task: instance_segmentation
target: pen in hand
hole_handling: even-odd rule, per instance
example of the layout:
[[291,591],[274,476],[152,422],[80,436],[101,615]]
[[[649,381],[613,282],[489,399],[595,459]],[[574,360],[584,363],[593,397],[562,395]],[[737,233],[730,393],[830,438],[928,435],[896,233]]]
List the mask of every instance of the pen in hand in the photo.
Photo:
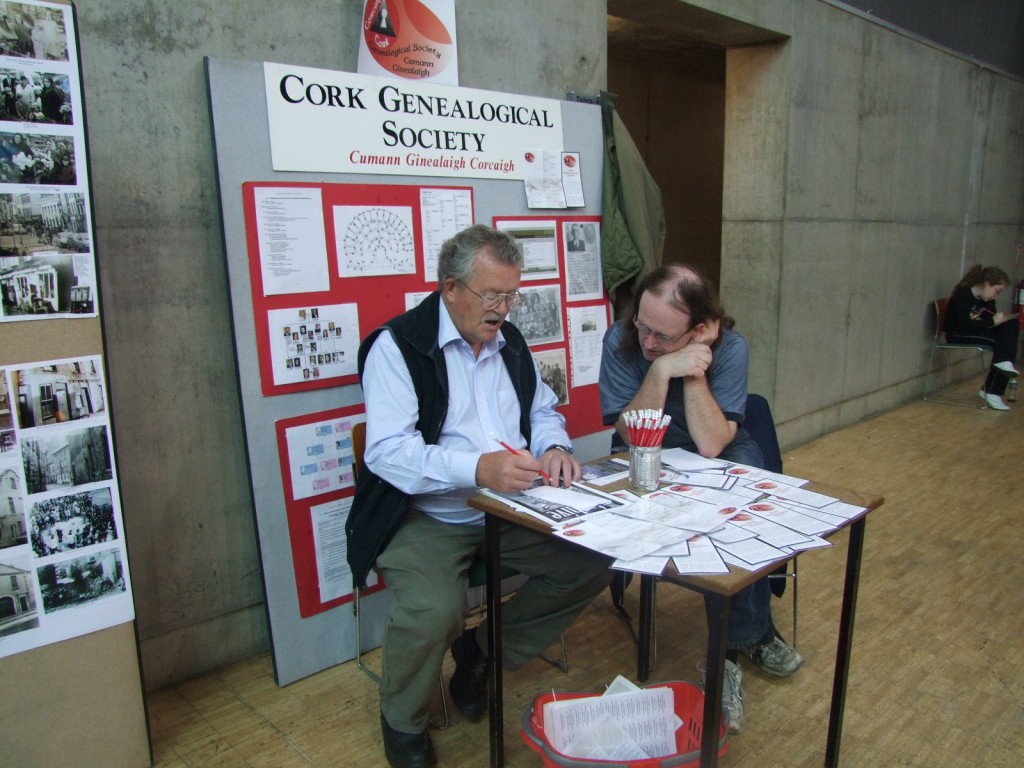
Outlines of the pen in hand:
[[[515,455],[521,455],[519,451],[513,448],[508,444],[495,436],[495,440],[505,449]],[[551,476],[547,472],[542,469],[538,470],[538,472],[547,482],[551,482]]]

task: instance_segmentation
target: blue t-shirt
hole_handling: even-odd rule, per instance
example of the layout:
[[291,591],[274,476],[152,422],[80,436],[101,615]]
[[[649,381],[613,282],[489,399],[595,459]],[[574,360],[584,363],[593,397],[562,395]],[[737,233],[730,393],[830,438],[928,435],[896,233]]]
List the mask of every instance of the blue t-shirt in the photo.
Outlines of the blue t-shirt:
[[[639,348],[628,355],[618,350],[630,320],[620,320],[611,326],[604,337],[599,382],[602,416],[604,425],[613,425],[639,389],[653,362],[646,360]],[[726,418],[742,426],[744,420],[747,394],[747,376],[749,353],[745,339],[735,330],[723,329],[718,341],[713,347],[713,360],[705,375],[712,395]],[[670,382],[664,410],[672,419],[663,442],[665,448],[679,447],[694,452],[698,449],[687,429],[683,396],[684,379],[678,377]],[[613,445],[621,444],[616,433],[613,439]]]

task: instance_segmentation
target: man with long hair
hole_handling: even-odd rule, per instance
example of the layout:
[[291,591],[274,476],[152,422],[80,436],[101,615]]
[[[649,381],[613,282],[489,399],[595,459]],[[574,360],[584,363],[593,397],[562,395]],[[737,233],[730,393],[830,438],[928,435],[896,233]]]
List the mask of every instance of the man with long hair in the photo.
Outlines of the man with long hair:
[[[748,348],[745,340],[734,328],[734,321],[726,315],[711,282],[690,265],[666,265],[646,275],[637,285],[631,317],[614,323],[605,335],[599,381],[603,423],[616,426],[612,447],[624,448],[629,442],[629,434],[622,413],[640,409],[660,409],[672,417],[663,445],[670,448],[677,447],[705,456],[762,468],[765,462],[756,442],[743,427],[747,395]],[[731,598],[723,701],[730,713],[730,730],[739,733],[743,725],[742,672],[738,662],[741,649],[762,670],[774,676],[791,676],[804,660],[778,633],[771,618],[771,590],[766,576]]]

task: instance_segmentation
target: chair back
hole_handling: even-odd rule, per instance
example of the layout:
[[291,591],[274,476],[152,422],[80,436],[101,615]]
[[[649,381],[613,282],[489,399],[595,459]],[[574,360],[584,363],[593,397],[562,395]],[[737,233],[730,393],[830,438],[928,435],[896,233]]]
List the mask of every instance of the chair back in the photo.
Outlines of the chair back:
[[936,325],[935,330],[935,343],[938,344],[945,340],[945,332],[946,318],[949,300],[949,297],[935,299],[933,303],[934,305],[935,321]]
[[783,473],[783,463],[772,413],[768,401],[763,395],[748,393],[744,426],[761,450],[765,463],[765,469],[778,473]]
[[353,474],[357,479],[363,467],[366,436],[366,426],[365,422],[358,422],[352,426],[351,436],[353,453]]

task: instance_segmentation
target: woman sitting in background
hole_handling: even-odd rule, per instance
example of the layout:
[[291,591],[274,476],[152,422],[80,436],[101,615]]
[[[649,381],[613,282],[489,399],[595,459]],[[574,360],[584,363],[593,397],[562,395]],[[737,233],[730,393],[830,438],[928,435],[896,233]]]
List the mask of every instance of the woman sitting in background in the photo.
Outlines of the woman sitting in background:
[[1016,315],[996,311],[995,300],[1010,283],[1009,276],[1000,268],[975,265],[964,275],[951,294],[946,315],[945,332],[947,341],[954,343],[981,344],[993,349],[992,364],[979,395],[994,410],[1009,410],[1002,397],[1009,379],[1019,375],[1015,367],[1018,347],[1019,325]]

